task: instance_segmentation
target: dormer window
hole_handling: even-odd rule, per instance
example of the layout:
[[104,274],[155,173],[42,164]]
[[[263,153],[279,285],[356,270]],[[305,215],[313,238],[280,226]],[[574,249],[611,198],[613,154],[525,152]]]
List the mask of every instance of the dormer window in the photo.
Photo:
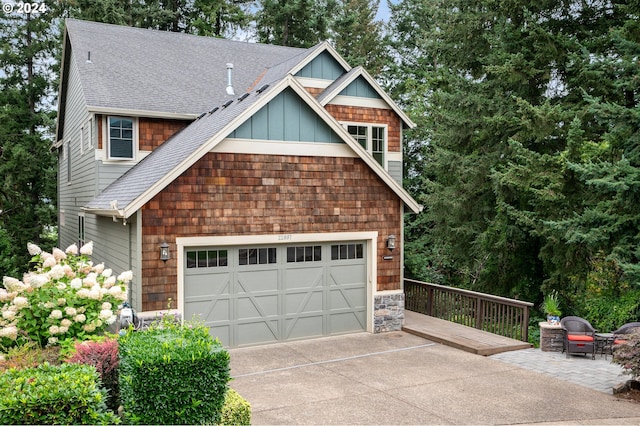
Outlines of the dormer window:
[[130,160],[135,158],[135,121],[131,118],[111,116],[108,119],[108,159],[115,159]]
[[366,125],[347,125],[347,130],[363,148],[365,148],[376,160],[380,164],[385,168],[385,156],[386,146],[385,127]]

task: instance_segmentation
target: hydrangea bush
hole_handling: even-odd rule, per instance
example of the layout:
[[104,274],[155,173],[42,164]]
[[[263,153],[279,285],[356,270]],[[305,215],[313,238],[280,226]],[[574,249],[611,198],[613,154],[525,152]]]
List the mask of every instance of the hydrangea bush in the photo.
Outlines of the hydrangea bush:
[[118,306],[127,299],[127,286],[132,277],[132,271],[127,271],[117,276],[102,263],[96,265],[90,260],[93,250],[93,243],[89,242],[79,249],[74,243],[64,251],[56,248],[52,253],[43,252],[37,245],[28,244],[28,251],[32,256],[33,270],[25,274],[22,280],[5,276],[0,291],[0,347],[6,348],[22,344],[28,341],[34,341],[43,346],[56,344],[63,339],[74,338],[83,340],[90,335],[101,333],[109,325],[116,321]]

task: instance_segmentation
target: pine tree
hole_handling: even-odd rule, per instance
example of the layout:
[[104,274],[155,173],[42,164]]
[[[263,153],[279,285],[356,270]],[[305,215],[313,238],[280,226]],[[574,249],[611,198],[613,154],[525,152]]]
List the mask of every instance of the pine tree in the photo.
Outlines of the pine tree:
[[329,38],[330,20],[335,11],[336,5],[335,0],[260,0],[260,9],[256,15],[256,29],[259,42],[292,47],[310,47]]
[[45,12],[41,13],[22,14],[14,13],[0,15],[0,43],[2,47],[0,59],[0,243],[1,250],[0,275],[10,275],[27,269],[28,260],[25,249],[28,242],[39,244],[44,248],[50,247],[56,242],[48,237],[58,221],[55,212],[56,198],[56,158],[50,149],[52,141],[51,136],[55,114],[52,107],[53,77],[51,73],[52,55],[57,36],[52,30],[53,14]]

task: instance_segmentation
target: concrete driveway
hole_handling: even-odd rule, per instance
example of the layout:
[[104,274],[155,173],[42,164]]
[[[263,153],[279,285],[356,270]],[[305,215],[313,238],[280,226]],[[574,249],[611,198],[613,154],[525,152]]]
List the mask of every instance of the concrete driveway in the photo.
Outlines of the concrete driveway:
[[640,424],[640,404],[619,400],[613,396],[493,359],[468,353],[402,332],[378,334],[363,333],[231,350],[232,387],[252,404],[252,424],[537,424]]

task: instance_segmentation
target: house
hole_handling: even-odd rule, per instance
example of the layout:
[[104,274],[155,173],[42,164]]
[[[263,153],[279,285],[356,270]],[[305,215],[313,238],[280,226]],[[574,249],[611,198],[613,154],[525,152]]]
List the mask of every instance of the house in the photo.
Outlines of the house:
[[94,257],[117,271],[132,270],[135,276],[130,289],[130,303],[139,313],[177,308],[186,319],[198,316],[225,345],[233,347],[359,331],[377,332],[400,329],[404,313],[403,276],[403,213],[420,211],[421,207],[402,187],[402,132],[415,125],[362,67],[353,68],[326,42],[305,50],[119,26],[69,19],[65,27],[55,148],[58,152],[59,246],[95,241]]

